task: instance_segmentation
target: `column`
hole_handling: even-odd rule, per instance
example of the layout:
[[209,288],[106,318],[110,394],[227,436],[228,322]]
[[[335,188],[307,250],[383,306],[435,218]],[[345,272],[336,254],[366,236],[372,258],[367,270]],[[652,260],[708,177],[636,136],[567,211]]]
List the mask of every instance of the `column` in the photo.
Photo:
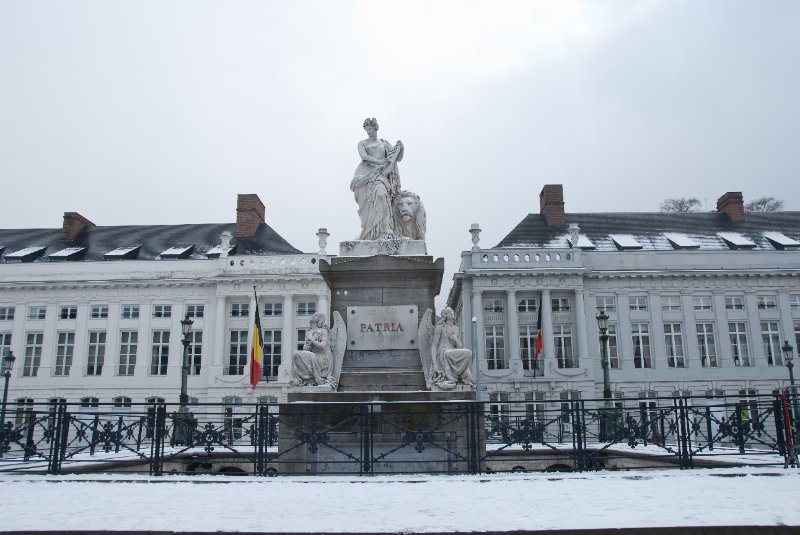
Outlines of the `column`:
[[543,349],[543,354],[539,357],[546,359],[542,362],[547,362],[547,359],[553,359],[555,355],[555,350],[553,334],[553,329],[550,290],[544,288],[541,292],[540,303],[542,313]]
[[584,298],[584,293],[582,289],[575,289],[575,296],[576,330],[576,343],[579,360],[579,367],[591,367],[589,360],[587,340],[587,331]]
[[748,337],[751,353],[751,362],[754,367],[767,367],[767,358],[762,340],[761,331],[761,323],[758,311],[757,296],[755,292],[746,292],[744,297],[745,301],[745,309],[747,317],[748,329]]
[[[218,295],[215,312],[215,324],[213,345],[212,366],[220,368],[223,366],[223,362],[224,348],[226,336],[225,327],[226,305],[226,298]],[[215,373],[222,375],[221,369]]]
[[333,327],[333,319],[329,310],[328,309],[328,296],[324,293],[317,296],[317,308],[318,312],[325,314],[329,327]]
[[731,368],[734,367],[733,354],[730,341],[729,330],[725,305],[724,293],[713,292],[713,307],[715,322],[717,350],[718,350],[718,366]]
[[507,298],[507,303],[506,307],[507,311],[506,318],[508,336],[507,345],[509,353],[508,358],[509,367],[521,373],[522,371],[522,366],[520,354],[519,339],[519,328],[518,313],[516,299],[516,292],[512,289],[506,290]]
[[293,329],[293,321],[294,315],[293,302],[293,298],[292,294],[283,295],[283,313],[281,362],[290,365],[295,346],[295,335]]
[[474,351],[474,347],[475,339],[472,330],[472,319],[474,311],[472,306],[471,295],[472,285],[470,279],[465,278],[463,282],[461,300],[462,298],[462,305],[461,316],[459,320],[462,338],[464,347]]
[[474,347],[476,362],[479,364],[476,373],[481,373],[485,368],[485,356],[484,327],[482,305],[482,294],[481,290],[473,289],[471,294],[473,315],[477,321],[473,323],[470,318],[471,329],[474,324],[474,330],[475,342]]

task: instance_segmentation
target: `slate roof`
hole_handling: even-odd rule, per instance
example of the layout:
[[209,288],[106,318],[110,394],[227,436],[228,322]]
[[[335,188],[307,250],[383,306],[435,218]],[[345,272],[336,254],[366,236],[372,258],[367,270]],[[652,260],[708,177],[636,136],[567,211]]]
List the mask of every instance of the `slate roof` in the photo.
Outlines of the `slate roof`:
[[[20,250],[35,246],[47,246],[45,253],[33,261],[40,262],[51,261],[49,255],[68,248],[87,248],[84,254],[63,259],[53,258],[52,261],[104,261],[104,254],[121,247],[140,246],[136,260],[157,260],[160,254],[172,248],[194,246],[189,258],[205,259],[209,250],[220,244],[220,235],[225,231],[234,233],[235,223],[211,224],[102,226],[85,227],[71,240],[61,240],[62,229],[0,229],[0,259],[6,262],[6,256]],[[265,223],[261,223],[255,236],[248,238],[233,238],[230,245],[236,248],[231,254],[240,255],[269,255],[301,253]]]
[[774,250],[778,248],[762,233],[767,232],[778,232],[793,240],[800,241],[800,212],[747,213],[744,221],[732,222],[726,214],[719,212],[695,213],[565,213],[565,225],[548,226],[542,214],[529,214],[495,247],[500,248],[528,247],[533,248],[570,248],[568,225],[575,222],[580,228],[580,234],[587,237],[594,245],[596,251],[616,251],[621,250],[609,235],[615,234],[632,235],[642,246],[641,250],[674,250],[678,248],[670,242],[665,233],[679,233],[688,237],[699,245],[699,250],[729,250],[733,248],[717,233],[737,233],[755,243],[755,250]]

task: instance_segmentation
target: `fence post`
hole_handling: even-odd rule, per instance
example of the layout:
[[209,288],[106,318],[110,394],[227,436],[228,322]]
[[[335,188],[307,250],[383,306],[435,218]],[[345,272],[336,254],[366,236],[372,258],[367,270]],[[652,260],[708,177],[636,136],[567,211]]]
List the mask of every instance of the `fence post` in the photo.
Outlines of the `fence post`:
[[739,448],[739,453],[744,454],[745,452],[744,430],[743,427],[744,423],[742,417],[742,408],[746,406],[746,405],[737,402],[735,412],[735,416],[737,424],[737,440]]
[[679,419],[677,429],[679,441],[680,468],[684,469],[692,467],[689,451],[688,435],[689,431],[689,414],[686,405],[686,401],[682,398],[676,398],[674,401],[674,406],[676,410],[676,417]]
[[362,439],[360,475],[372,473],[372,468],[371,462],[372,456],[372,446],[371,425],[372,404],[366,403],[361,406],[360,416],[361,422],[361,435]]
[[265,471],[265,461],[267,444],[266,437],[269,431],[268,427],[269,423],[266,417],[268,416],[267,405],[260,403],[256,406],[256,435],[255,433],[256,447],[255,465],[254,467],[256,475],[264,475]]
[[160,404],[156,407],[153,434],[153,442],[151,446],[150,474],[154,476],[161,476],[163,473],[164,454],[163,450],[166,432],[166,405]]
[[476,474],[480,473],[480,445],[482,436],[481,434],[482,430],[480,425],[480,402],[476,402],[467,406],[469,422],[468,427],[470,464],[468,468],[471,474]]

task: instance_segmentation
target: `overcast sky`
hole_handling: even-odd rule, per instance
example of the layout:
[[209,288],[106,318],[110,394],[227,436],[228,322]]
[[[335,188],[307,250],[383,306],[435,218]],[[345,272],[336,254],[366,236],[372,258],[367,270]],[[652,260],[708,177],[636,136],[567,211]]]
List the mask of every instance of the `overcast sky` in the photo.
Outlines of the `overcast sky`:
[[538,212],[538,194],[544,184],[564,184],[566,212],[657,211],[664,197],[696,196],[711,210],[722,192],[743,191],[745,201],[771,194],[786,201],[786,210],[800,210],[800,2],[796,1],[465,1],[416,2],[412,1],[62,1],[0,0],[0,175],[3,187],[0,227],[60,227],[63,211],[77,211],[99,225],[233,222],[237,193],[257,193],[267,206],[267,222],[297,248],[313,253],[319,226],[331,232],[329,252],[358,235],[359,221],[349,184],[359,160],[356,149],[365,116],[378,118],[381,137],[406,145],[400,172],[403,186],[421,195],[428,214],[428,252],[447,261],[442,294],[446,295],[461,251],[470,248],[469,225],[480,223],[484,248],[497,244],[527,213]]

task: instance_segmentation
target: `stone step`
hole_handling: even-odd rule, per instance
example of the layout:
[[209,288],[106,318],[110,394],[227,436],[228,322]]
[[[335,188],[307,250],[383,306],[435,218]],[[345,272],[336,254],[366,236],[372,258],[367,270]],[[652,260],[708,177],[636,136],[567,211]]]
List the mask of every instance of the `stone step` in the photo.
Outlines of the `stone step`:
[[425,390],[425,379],[421,368],[374,368],[366,369],[362,368],[353,370],[343,369],[339,381],[339,391],[374,391],[397,390]]

